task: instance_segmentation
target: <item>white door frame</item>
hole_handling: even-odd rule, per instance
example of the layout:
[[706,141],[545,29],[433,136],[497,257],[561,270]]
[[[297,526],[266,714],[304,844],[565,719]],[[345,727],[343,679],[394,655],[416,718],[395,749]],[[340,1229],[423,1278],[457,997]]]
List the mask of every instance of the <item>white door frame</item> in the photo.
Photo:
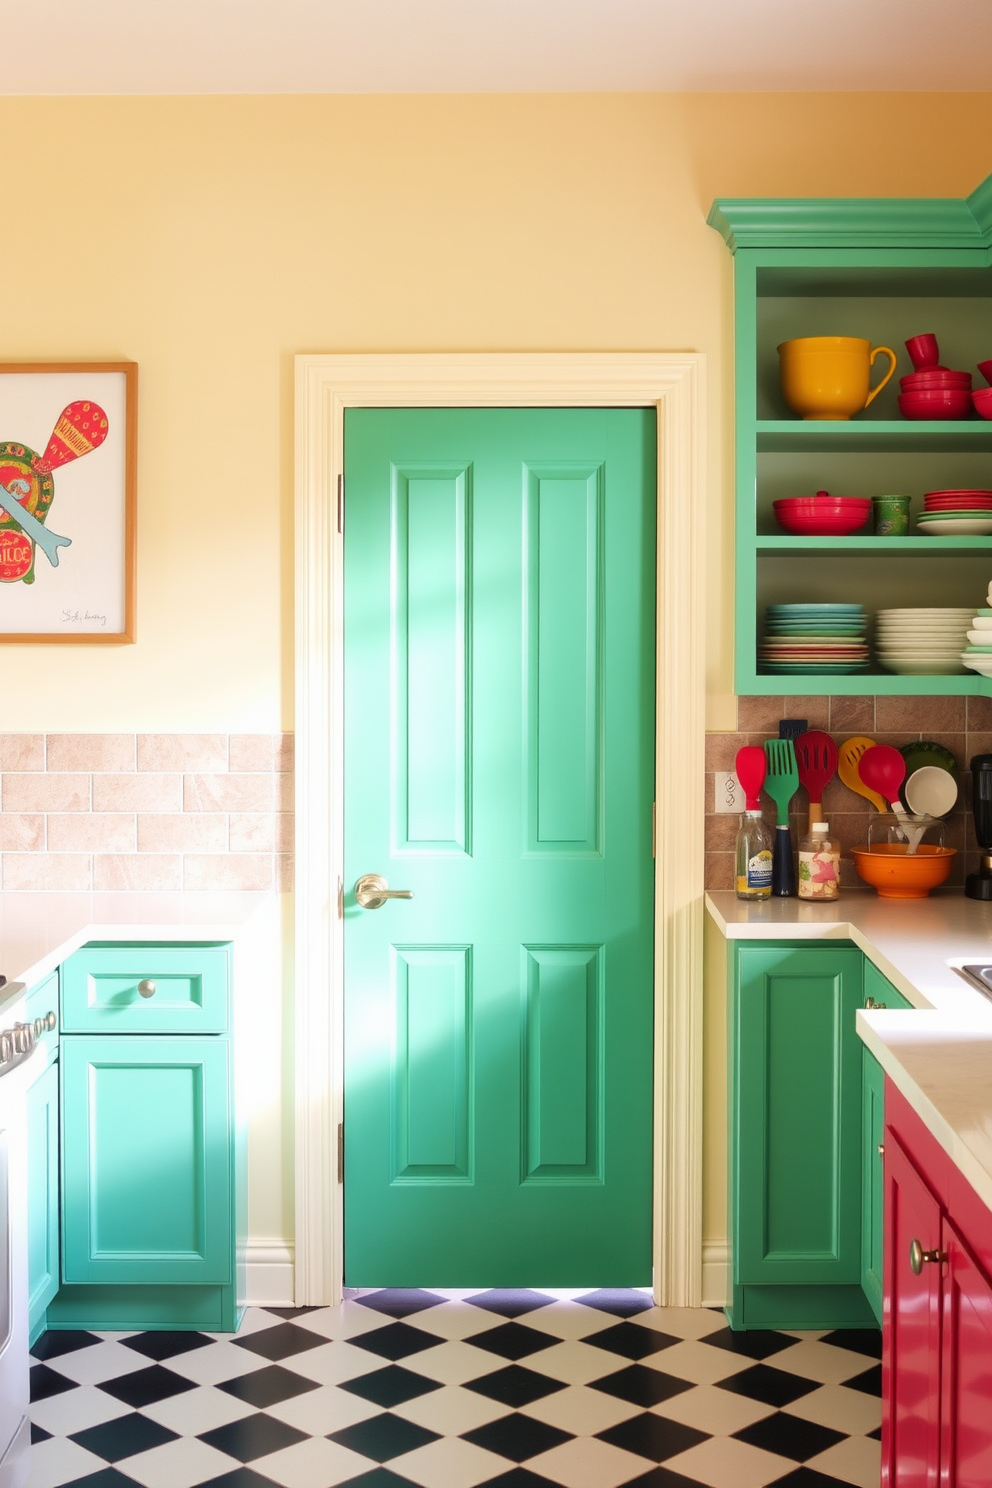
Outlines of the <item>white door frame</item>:
[[343,1210],[336,1140],[343,1107],[343,960],[341,907],[343,770],[342,696],[343,668],[342,544],[337,519],[345,410],[350,407],[479,406],[654,407],[657,415],[657,632],[654,1196],[654,1294],[660,1305],[698,1306],[702,1295],[702,948],[704,761],[705,512],[702,355],[686,353],[483,354],[307,355],[296,357],[296,574],[295,1295],[297,1305],[337,1305],[343,1288]]

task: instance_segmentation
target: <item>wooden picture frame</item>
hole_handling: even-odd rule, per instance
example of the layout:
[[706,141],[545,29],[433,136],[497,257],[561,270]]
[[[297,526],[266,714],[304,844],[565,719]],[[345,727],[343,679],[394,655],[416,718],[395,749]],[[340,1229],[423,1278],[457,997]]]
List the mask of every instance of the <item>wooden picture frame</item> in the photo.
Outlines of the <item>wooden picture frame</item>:
[[135,641],[137,363],[131,362],[79,362],[75,363],[0,363],[0,642],[102,644]]

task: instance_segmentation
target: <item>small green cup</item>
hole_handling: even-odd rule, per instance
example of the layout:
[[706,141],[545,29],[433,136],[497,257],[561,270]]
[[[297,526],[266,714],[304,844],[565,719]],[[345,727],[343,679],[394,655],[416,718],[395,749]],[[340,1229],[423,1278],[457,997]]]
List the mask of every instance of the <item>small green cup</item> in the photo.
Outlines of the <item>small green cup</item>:
[[880,495],[872,498],[873,522],[875,535],[897,537],[907,536],[909,532],[909,523],[910,497],[902,495]]

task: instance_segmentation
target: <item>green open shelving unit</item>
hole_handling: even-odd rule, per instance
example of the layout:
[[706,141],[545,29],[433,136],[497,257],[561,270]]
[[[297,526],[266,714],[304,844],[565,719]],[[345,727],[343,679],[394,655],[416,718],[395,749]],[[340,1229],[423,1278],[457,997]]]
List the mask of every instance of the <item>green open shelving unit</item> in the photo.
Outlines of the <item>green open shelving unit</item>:
[[[734,254],[736,420],[735,689],[738,694],[992,694],[992,680],[972,672],[952,675],[898,675],[873,663],[867,671],[844,673],[764,673],[756,659],[768,603],[843,601],[863,603],[870,620],[879,609],[906,606],[984,606],[992,571],[992,537],[943,536],[804,538],[785,535],[774,520],[772,500],[822,489],[850,496],[900,491],[912,496],[914,518],[927,490],[992,485],[992,420],[909,422],[898,415],[898,378],[913,369],[903,342],[924,331],[937,333],[944,364],[971,369],[992,355],[992,176],[964,200],[717,200],[707,218]],[[849,422],[805,421],[788,414],[779,390],[777,345],[796,336],[852,334],[892,348],[899,359],[896,375],[868,409]]]

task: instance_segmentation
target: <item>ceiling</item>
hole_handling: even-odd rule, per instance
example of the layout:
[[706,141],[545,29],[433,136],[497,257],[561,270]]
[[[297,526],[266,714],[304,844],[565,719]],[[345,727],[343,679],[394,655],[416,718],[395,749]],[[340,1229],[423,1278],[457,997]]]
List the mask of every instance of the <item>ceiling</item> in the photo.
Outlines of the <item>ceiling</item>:
[[2,21],[4,63],[0,95],[292,93],[418,93],[644,91],[992,91],[992,0],[86,0],[5,0]]

